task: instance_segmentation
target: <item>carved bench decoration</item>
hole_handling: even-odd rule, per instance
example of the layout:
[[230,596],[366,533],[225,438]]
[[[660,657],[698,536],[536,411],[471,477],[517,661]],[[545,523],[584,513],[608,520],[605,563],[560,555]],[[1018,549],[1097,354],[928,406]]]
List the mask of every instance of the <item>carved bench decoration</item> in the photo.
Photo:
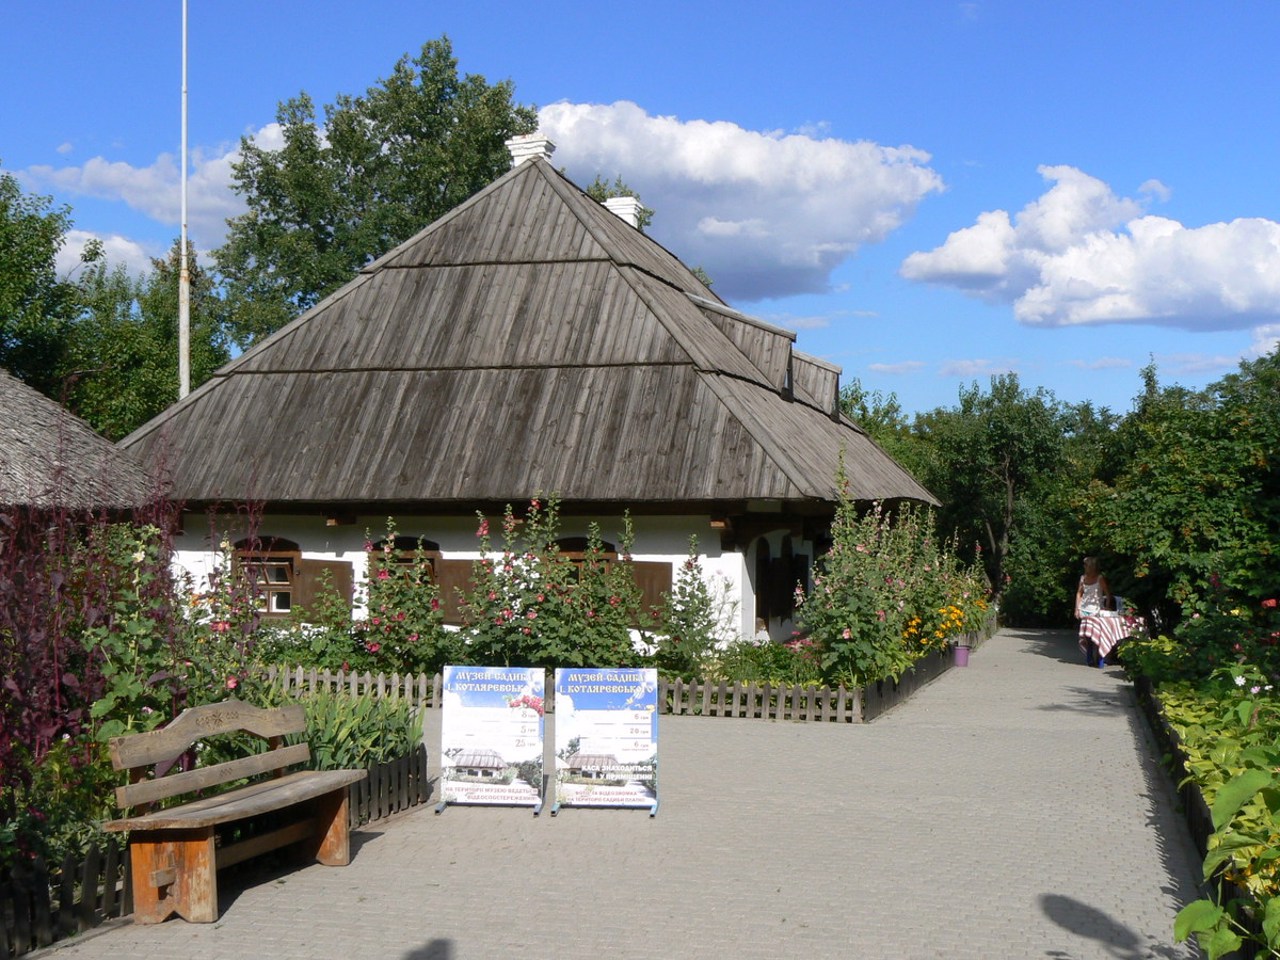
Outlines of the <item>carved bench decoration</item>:
[[[266,710],[234,700],[187,709],[164,728],[110,739],[109,749],[114,769],[130,771],[130,784],[116,788],[116,803],[129,814],[104,825],[108,831],[129,831],[135,922],[158,923],[175,913],[192,922],[214,922],[217,918],[217,870],[287,845],[298,844],[299,857],[330,865],[346,865],[349,861],[348,786],[368,775],[365,770],[299,771],[285,773],[286,768],[311,760],[307,743],[285,746],[286,735],[305,733],[305,712],[301,704]],[[245,732],[267,740],[267,751],[206,767],[170,773],[179,759],[205,737]],[[291,812],[286,824],[232,843],[216,843],[215,833],[278,811]],[[149,811],[151,803],[189,794],[198,796],[180,805]],[[273,777],[221,792],[209,792],[233,782],[270,773]]]

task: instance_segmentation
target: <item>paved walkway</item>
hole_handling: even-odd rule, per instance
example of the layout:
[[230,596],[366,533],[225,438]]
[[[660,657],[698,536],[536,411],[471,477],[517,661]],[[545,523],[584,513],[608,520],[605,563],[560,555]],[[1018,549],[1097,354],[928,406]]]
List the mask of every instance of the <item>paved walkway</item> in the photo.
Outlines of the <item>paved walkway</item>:
[[1194,898],[1198,863],[1131,695],[1117,668],[1088,669],[1080,661],[1072,636],[1060,631],[1004,631],[905,705],[867,726],[670,717],[660,721],[660,813],[571,809],[535,818],[527,810],[453,807],[438,817],[427,807],[361,833],[349,868],[312,867],[267,876],[223,892],[223,919],[207,926],[173,921],[149,928],[127,924],[54,948],[55,960],[132,957],[180,960],[377,958],[440,960],[732,957],[737,958],[1054,958],[1066,960],[1190,957],[1193,952],[1171,941],[1178,906]]

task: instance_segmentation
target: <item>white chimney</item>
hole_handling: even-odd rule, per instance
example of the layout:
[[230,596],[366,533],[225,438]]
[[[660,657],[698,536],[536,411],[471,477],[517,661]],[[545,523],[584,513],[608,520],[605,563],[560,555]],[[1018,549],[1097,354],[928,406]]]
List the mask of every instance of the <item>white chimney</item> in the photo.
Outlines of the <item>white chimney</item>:
[[548,138],[538,133],[517,136],[505,141],[505,145],[511,154],[514,168],[526,161],[537,158],[549,160],[556,148],[554,143]]
[[604,202],[604,207],[634,228],[639,228],[642,206],[641,202],[637,197],[627,196],[608,197]]

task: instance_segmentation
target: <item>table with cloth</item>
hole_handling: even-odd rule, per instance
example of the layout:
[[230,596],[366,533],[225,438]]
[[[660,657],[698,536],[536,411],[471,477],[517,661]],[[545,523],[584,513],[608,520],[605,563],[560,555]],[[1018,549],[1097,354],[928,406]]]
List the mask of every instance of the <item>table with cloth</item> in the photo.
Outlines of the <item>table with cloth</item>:
[[1103,611],[1097,615],[1081,617],[1079,632],[1079,645],[1082,652],[1088,657],[1091,643],[1096,649],[1098,658],[1106,658],[1122,640],[1142,631],[1145,625],[1141,617],[1109,611]]

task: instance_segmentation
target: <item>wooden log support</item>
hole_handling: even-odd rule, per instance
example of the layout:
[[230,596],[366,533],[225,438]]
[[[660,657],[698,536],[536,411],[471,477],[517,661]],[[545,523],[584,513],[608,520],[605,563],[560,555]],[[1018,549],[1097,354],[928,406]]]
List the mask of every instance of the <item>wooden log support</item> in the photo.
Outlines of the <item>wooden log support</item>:
[[134,831],[130,838],[135,923],[148,924],[158,923],[176,914],[191,922],[214,922],[217,918],[217,888],[213,826],[183,830]]

